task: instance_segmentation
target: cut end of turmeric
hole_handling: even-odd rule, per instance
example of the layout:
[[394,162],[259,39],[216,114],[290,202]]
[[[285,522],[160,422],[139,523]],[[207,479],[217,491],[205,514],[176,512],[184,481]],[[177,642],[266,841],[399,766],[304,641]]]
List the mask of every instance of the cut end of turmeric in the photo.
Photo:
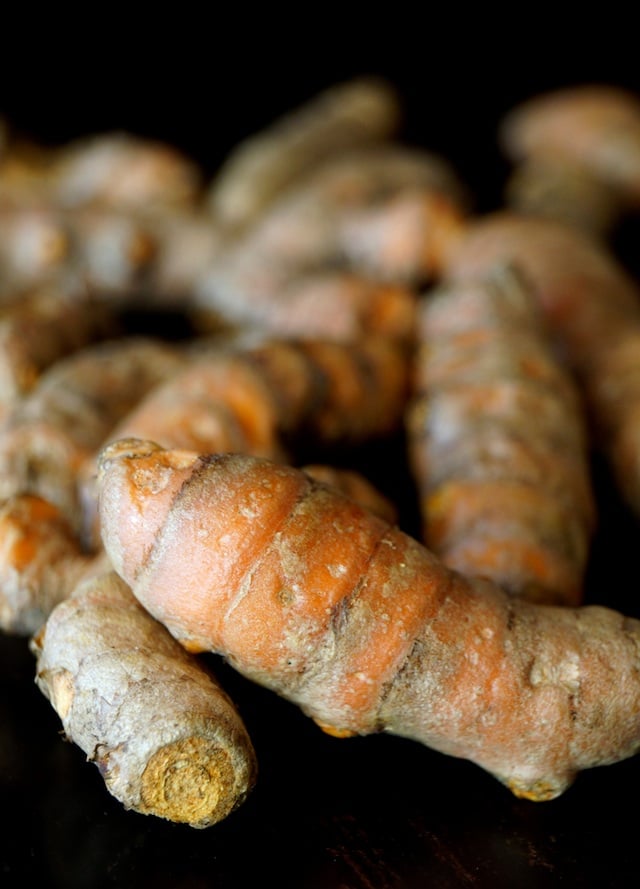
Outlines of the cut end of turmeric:
[[188,737],[160,748],[146,766],[141,783],[141,813],[154,815],[178,823],[184,823],[196,828],[205,828],[222,820],[245,798],[253,782],[253,776],[249,777],[246,787],[238,789],[236,772],[228,752],[209,739],[200,737]]
[[80,747],[98,769],[109,792],[129,810],[201,829],[219,822],[244,801],[255,784],[258,770],[256,755],[243,722],[233,704],[207,667],[187,655],[177,641],[138,604],[129,587],[108,567],[75,585],[70,596],[53,610],[44,629],[34,637],[31,647],[37,659],[36,683],[61,718],[65,736]]

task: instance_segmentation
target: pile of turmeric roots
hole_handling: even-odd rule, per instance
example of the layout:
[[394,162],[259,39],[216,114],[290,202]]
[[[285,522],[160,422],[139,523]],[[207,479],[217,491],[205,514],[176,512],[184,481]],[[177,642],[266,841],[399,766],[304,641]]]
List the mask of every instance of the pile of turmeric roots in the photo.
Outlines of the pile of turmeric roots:
[[[35,145],[4,122],[0,134],[0,629],[24,637],[34,654],[36,682],[59,716],[65,733],[99,768],[108,790],[129,809],[202,828],[224,819],[249,795],[259,768],[249,733],[204,653],[219,655],[240,673],[300,706],[323,730],[340,737],[386,731],[476,763],[521,797],[542,802],[564,793],[581,770],[633,757],[640,746],[640,621],[600,604],[584,604],[584,583],[599,512],[590,463],[595,450],[607,461],[623,502],[640,514],[640,289],[611,249],[611,233],[640,206],[640,98],[610,86],[574,87],[529,99],[506,116],[497,137],[512,170],[501,208],[476,214],[471,192],[446,159],[402,141],[402,100],[388,82],[365,77],[330,87],[237,146],[211,179],[176,148],[126,133],[103,133],[57,147]],[[421,534],[402,531],[398,504],[358,467],[335,466],[330,456],[401,434],[419,509]],[[309,444],[328,461],[300,465]]]

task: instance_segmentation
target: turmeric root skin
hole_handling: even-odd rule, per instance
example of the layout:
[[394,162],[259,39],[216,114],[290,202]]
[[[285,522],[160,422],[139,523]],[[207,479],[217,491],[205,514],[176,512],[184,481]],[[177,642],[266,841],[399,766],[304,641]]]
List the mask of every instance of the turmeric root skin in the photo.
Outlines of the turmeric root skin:
[[56,362],[40,377],[36,386],[10,411],[0,430],[0,499],[5,500],[19,493],[29,493],[42,497],[59,507],[75,531],[79,531],[80,507],[77,486],[77,474],[84,461],[104,440],[109,430],[125,414],[156,384],[184,366],[185,359],[179,348],[153,337],[131,336],[107,340],[89,345]]
[[141,602],[190,651],[217,651],[242,673],[299,705],[308,716],[338,734],[384,731],[414,739],[444,753],[469,759],[488,771],[518,795],[533,800],[549,800],[565,791],[580,770],[621,760],[636,753],[640,745],[640,623],[606,608],[545,606],[514,599],[488,581],[470,580],[450,570],[420,543],[295,469],[238,454],[212,457],[165,452],[146,442],[131,441],[106,447],[100,461],[102,539],[113,564]]
[[569,87],[540,94],[525,101],[511,110],[501,123],[499,137],[503,150],[514,162],[533,157],[557,158],[581,167],[598,180],[608,184],[619,193],[620,201],[637,208],[640,197],[640,104],[635,94],[618,87],[598,84]]
[[560,353],[578,381],[590,421],[592,440],[611,465],[619,492],[635,512],[640,514],[640,481],[637,462],[628,455],[639,450],[637,417],[640,386],[640,363],[634,357],[640,337],[640,299],[636,281],[608,249],[583,233],[557,222],[502,211],[493,213],[471,225],[450,256],[446,280],[454,282],[476,280],[498,263],[514,262],[532,283],[538,301]]
[[418,321],[412,402],[406,412],[409,455],[420,498],[424,543],[450,567],[467,574],[487,576],[513,594],[552,604],[581,605],[584,579],[596,514],[588,457],[587,425],[576,385],[555,353],[531,289],[515,269],[499,265],[481,279],[440,286],[422,306]]
[[400,101],[390,83],[374,78],[358,78],[329,88],[301,106],[293,109],[274,121],[264,130],[249,137],[231,153],[209,187],[206,202],[213,216],[225,229],[236,235],[251,227],[278,197],[328,159],[357,147],[388,140],[398,128],[401,116]]
[[129,809],[201,829],[215,824],[236,808],[245,798],[256,780],[256,762],[251,742],[233,705],[205,667],[189,655],[142,609],[120,578],[111,571],[88,580],[54,610],[45,626],[31,644],[37,659],[37,683],[60,717],[67,737],[79,746],[98,767],[111,794]]
[[40,497],[25,493],[11,497],[0,506],[0,630],[15,635],[29,636],[38,631],[56,605],[68,595],[69,590],[88,567],[92,559],[82,552],[69,524],[60,511],[52,504]]

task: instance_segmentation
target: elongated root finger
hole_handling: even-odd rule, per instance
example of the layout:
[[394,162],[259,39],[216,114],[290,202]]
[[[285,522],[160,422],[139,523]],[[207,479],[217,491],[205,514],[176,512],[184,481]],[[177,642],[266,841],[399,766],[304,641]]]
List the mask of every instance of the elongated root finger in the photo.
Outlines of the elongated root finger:
[[187,652],[137,602],[126,584],[111,571],[88,580],[53,611],[43,630],[31,642],[37,658],[37,684],[60,716],[66,736],[80,747],[99,769],[109,792],[128,809],[202,829],[220,821],[243,802],[255,782],[257,769],[253,747],[237,710],[207,668]]

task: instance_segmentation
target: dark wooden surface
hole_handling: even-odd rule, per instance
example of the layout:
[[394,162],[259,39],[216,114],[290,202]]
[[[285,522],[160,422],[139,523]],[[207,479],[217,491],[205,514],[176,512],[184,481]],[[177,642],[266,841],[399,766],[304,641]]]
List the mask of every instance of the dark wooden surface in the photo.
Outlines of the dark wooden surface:
[[[290,889],[424,889],[428,887],[625,887],[638,885],[638,841],[634,805],[640,785],[640,759],[584,772],[562,798],[542,805],[520,801],[478,768],[389,735],[339,741],[324,735],[292,705],[243,680],[221,662],[214,664],[239,706],[256,745],[261,771],[256,789],[243,807],[219,825],[202,832],[128,812],[107,794],[98,772],[77,747],[61,740],[59,720],[33,684],[33,661],[24,639],[0,638],[0,797],[4,824],[0,838],[0,885],[7,889],[27,884],[70,889],[132,886],[141,889],[236,889],[265,885]],[[360,73],[378,72],[394,81],[406,98],[406,138],[448,155],[471,188],[481,211],[498,203],[504,165],[495,146],[495,127],[502,113],[521,98],[565,83],[604,80],[637,87],[634,57],[627,54],[628,23],[597,20],[585,37],[581,24],[560,34],[547,21],[528,31],[521,21],[498,33],[493,22],[479,29],[461,13],[448,21],[419,25],[387,10],[371,35],[364,21],[345,37],[340,19],[325,22],[320,34],[301,21],[287,39],[262,35],[259,52],[246,48],[250,16],[231,31],[181,20],[173,35],[168,24],[158,45],[141,31],[133,38],[122,21],[111,27],[112,43],[96,47],[92,39],[50,43],[45,54],[12,51],[13,79],[1,78],[0,111],[37,138],[54,143],[93,130],[121,128],[175,142],[212,169],[235,143],[329,83]],[[622,505],[603,466],[594,464],[601,513],[588,578],[587,598],[639,617],[638,523]],[[394,439],[356,454],[341,454],[345,463],[356,462],[401,503],[407,530],[416,529],[413,492],[404,467],[404,442]],[[615,243],[627,263],[636,263],[637,226],[629,225]],[[14,74],[35,68],[43,74],[36,82]],[[177,58],[180,45],[190,54],[186,61]]]

